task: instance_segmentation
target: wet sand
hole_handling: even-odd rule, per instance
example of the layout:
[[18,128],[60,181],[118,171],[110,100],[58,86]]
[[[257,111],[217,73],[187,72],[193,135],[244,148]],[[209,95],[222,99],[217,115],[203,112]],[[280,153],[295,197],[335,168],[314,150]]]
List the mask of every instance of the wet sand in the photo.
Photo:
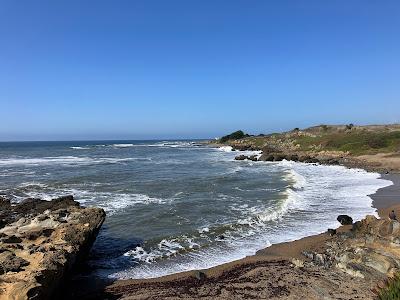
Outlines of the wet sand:
[[[396,173],[397,174],[385,174],[381,175],[381,178],[389,180],[393,182],[393,185],[380,189],[374,194],[369,196],[373,199],[372,206],[378,209],[378,212],[381,217],[386,217],[390,211],[393,206],[398,206],[400,203],[400,174]],[[396,215],[400,216],[400,210]]]

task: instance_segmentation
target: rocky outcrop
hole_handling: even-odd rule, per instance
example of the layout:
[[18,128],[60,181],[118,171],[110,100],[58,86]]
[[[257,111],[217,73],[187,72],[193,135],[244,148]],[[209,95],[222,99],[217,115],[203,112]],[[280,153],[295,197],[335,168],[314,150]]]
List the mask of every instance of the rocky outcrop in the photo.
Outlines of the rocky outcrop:
[[246,160],[257,161],[258,159],[257,155],[249,155],[251,156],[243,155],[238,155],[240,156],[236,156],[235,159],[236,160]]
[[337,221],[341,223],[341,225],[351,225],[353,224],[353,220],[350,216],[346,215],[340,215],[337,217]]
[[105,218],[105,213],[102,209],[80,207],[79,203],[75,201],[72,196],[67,196],[48,201],[36,199],[28,199],[18,204],[13,205],[6,199],[0,199],[0,292],[0,299],[48,299],[53,296],[73,267],[87,255]]
[[[400,224],[397,220],[379,219],[373,216],[368,216],[361,221],[354,223],[350,231],[339,233],[331,240],[327,243],[324,252],[319,252],[305,251],[303,254],[315,264],[327,268],[336,268],[354,277],[365,279],[372,279],[376,282],[383,280],[388,276],[392,276],[400,271]],[[346,223],[348,223],[350,217],[346,216]]]

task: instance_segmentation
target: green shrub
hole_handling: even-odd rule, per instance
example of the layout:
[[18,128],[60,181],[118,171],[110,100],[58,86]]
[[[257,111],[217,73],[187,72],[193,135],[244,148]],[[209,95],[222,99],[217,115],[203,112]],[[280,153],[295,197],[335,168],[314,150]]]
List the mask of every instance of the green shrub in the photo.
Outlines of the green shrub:
[[240,139],[244,137],[248,137],[249,135],[244,133],[243,131],[239,130],[227,135],[220,138],[220,142],[223,143],[229,140],[233,140]]
[[376,149],[383,148],[388,146],[388,139],[384,136],[373,136],[369,138],[367,142],[368,146],[374,149]]

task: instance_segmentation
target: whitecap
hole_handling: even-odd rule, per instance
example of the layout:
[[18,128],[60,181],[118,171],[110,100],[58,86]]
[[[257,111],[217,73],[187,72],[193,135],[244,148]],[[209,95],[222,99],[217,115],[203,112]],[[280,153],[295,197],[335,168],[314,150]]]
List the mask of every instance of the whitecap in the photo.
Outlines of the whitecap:
[[222,146],[217,149],[220,151],[226,152],[230,152],[234,149],[230,146]]
[[131,143],[126,143],[128,144],[113,144],[112,146],[117,148],[121,148],[134,147],[135,145]]

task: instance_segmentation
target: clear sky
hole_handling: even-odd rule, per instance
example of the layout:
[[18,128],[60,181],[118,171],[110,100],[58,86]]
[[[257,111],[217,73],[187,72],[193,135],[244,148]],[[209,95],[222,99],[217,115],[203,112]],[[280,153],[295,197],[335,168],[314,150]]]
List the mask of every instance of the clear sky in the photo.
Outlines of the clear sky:
[[214,137],[239,129],[255,134],[320,124],[351,123],[359,124],[400,122],[400,1],[319,1],[249,1],[189,0],[65,1],[28,1],[0,0],[0,140],[131,139],[158,138],[201,138]]

